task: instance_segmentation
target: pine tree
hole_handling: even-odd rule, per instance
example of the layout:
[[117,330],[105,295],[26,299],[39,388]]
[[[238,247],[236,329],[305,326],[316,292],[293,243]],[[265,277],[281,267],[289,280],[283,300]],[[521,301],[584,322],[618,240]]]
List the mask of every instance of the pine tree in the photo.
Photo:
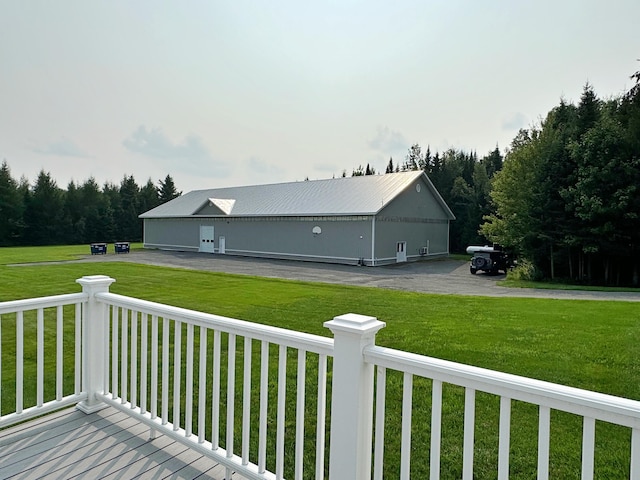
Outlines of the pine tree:
[[365,174],[365,170],[362,165],[359,165],[357,168],[352,171],[352,177],[359,176],[364,176]]
[[24,196],[20,194],[17,182],[12,178],[8,164],[5,159],[0,168],[0,246],[15,245],[19,243],[22,231],[23,224]]
[[152,180],[149,178],[146,184],[140,189],[139,198],[139,209],[141,213],[148,211],[154,208],[160,204],[159,195],[160,189],[156,188]]
[[31,193],[28,197],[25,210],[25,236],[29,245],[54,245],[63,243],[63,233],[60,227],[62,218],[63,204],[63,200],[62,191],[57,187],[56,182],[52,179],[50,174],[42,170],[39,174],[33,189]]
[[132,175],[124,177],[121,183],[119,191],[122,211],[122,217],[119,218],[123,240],[130,241],[140,241],[142,238],[142,221],[137,217],[140,213],[140,197],[139,199],[140,190]]
[[171,176],[167,175],[164,180],[159,180],[158,196],[159,204],[165,203],[181,195],[182,192],[177,191],[173,180]]
[[389,173],[393,173],[394,171],[393,160],[391,156],[387,165],[385,172],[386,174]]

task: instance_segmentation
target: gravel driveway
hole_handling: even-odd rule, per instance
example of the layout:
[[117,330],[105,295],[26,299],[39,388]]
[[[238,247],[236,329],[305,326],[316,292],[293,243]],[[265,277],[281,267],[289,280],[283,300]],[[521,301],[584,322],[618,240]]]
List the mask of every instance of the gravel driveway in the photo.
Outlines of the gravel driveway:
[[94,262],[119,261],[208,271],[317,282],[375,287],[429,293],[481,296],[609,300],[640,301],[640,289],[636,292],[598,292],[509,288],[498,286],[497,282],[506,276],[502,275],[491,276],[481,273],[470,275],[468,262],[448,259],[436,259],[425,261],[376,267],[365,267],[282,260],[262,259],[183,252],[173,252],[157,250],[137,250],[128,254],[87,256],[79,262]]

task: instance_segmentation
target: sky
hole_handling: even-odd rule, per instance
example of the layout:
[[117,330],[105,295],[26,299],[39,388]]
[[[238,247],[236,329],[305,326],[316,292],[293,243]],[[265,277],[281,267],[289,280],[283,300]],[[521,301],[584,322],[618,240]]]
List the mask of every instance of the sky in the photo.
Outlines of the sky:
[[179,191],[330,178],[368,164],[382,173],[389,160],[402,163],[410,146],[417,143],[433,152],[454,148],[485,155],[497,146],[504,152],[519,129],[534,126],[562,99],[577,103],[587,81],[601,99],[621,95],[633,85],[630,75],[640,69],[640,0],[402,1],[287,1],[143,0],[0,0],[0,161],[6,160],[16,181],[24,175],[33,185],[40,171],[48,172],[61,188],[93,178],[100,183],[118,183],[131,174],[140,185],[171,175]]

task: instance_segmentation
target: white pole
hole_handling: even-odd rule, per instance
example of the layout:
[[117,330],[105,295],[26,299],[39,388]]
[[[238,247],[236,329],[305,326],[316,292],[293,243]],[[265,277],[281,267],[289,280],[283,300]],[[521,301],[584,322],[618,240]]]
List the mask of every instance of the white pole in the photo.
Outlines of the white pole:
[[83,293],[88,294],[88,299],[84,306],[82,328],[83,326],[82,359],[82,390],[88,394],[87,400],[78,404],[78,408],[86,413],[92,413],[107,406],[96,398],[96,393],[102,392],[104,384],[104,368],[106,340],[103,335],[106,309],[103,305],[99,304],[95,297],[96,293],[109,292],[109,286],[116,280],[107,276],[99,275],[86,276],[76,280],[83,288]]
[[363,361],[363,349],[375,344],[375,334],[386,325],[374,317],[352,314],[345,314],[323,324],[334,333],[334,352],[331,415],[331,423],[329,473],[330,480],[368,480],[371,476],[371,461],[372,439],[374,366]]

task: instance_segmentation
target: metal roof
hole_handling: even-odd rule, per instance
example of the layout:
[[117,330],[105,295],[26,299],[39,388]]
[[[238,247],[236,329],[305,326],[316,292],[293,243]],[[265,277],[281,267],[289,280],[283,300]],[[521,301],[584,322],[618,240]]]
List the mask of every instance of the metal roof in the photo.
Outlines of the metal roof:
[[455,217],[423,171],[411,171],[390,174],[348,177],[332,179],[250,186],[232,187],[192,191],[142,214],[139,218],[196,217],[199,211],[209,205],[214,205],[221,211],[220,215],[205,215],[210,216],[315,216],[350,215],[374,215],[388,204],[403,191],[421,177],[451,219]]

